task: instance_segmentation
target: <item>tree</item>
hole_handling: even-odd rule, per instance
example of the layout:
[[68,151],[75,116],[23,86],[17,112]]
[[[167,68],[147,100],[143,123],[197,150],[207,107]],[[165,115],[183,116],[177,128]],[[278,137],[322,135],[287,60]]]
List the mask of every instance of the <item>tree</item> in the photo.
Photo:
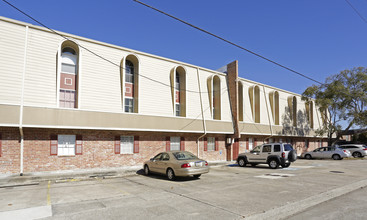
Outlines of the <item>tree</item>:
[[[303,92],[302,96],[303,101],[310,101],[314,98],[316,106],[319,108],[323,121],[323,127],[315,131],[317,135],[324,136],[326,133],[328,137],[328,144],[331,145],[335,143],[341,136],[340,131],[347,131],[354,126],[363,127],[367,127],[367,68],[362,67],[358,67],[348,70],[341,71],[340,73],[327,78],[324,84],[320,85],[313,85],[309,87]],[[342,120],[347,122],[347,127],[343,130],[341,124]],[[338,134],[334,142],[332,137],[336,133]]]

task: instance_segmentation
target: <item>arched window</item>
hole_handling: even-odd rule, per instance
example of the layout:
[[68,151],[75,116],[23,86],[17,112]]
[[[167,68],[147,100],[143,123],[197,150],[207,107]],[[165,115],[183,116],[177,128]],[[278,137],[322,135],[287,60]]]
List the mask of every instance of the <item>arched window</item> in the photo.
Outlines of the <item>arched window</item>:
[[294,95],[293,100],[293,126],[296,127],[297,127],[297,99]]
[[124,70],[126,71],[122,71],[123,75],[124,83],[124,91],[122,88],[122,95],[124,106],[124,112],[133,113],[137,113],[138,111],[138,74],[139,68],[138,70],[139,65],[138,58],[133,55],[128,55],[125,61]]
[[310,128],[314,128],[314,124],[313,109],[313,103],[311,100],[309,104],[310,108],[310,112],[309,110],[310,117],[309,120],[310,124]]
[[239,82],[238,85],[238,105],[239,105],[238,107],[239,121],[243,121],[244,120],[243,113],[244,115],[243,110],[244,106],[243,105],[243,86],[241,82]]
[[292,120],[292,125],[295,127],[297,127],[297,100],[296,96],[291,96],[289,97],[288,98],[288,105],[290,116],[291,122]]
[[184,68],[180,66],[172,69],[170,79],[171,77],[171,84],[172,102],[175,116],[185,117],[186,115],[186,88],[185,90],[186,84],[186,72]]
[[218,76],[214,76],[213,79],[213,109],[213,119],[220,120],[221,120],[221,90],[220,79]]
[[269,98],[272,114],[274,122],[275,125],[279,125],[279,93],[277,91],[269,93]]
[[254,122],[256,123],[260,123],[260,91],[259,86],[253,86],[249,88],[249,97],[250,101],[251,109],[253,116]]
[[313,128],[314,127],[313,118],[313,102],[311,101],[307,101],[309,102],[305,102],[306,112],[306,116],[308,123],[309,121],[310,128]]
[[78,71],[79,53],[78,46],[73,42],[69,41],[65,41],[61,46],[60,62],[61,66],[59,73],[59,107],[66,108],[78,108]]

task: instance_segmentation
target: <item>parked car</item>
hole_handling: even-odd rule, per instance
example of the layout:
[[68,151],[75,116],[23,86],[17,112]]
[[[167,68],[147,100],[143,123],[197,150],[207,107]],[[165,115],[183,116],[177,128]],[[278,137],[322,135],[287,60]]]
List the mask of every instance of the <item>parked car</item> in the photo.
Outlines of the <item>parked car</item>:
[[330,146],[326,147],[321,147],[309,152],[305,152],[300,156],[306,159],[320,158],[331,158],[335,160],[340,160],[347,157],[351,157],[351,154],[349,150],[344,150],[338,147],[334,146]]
[[367,146],[360,144],[347,144],[339,146],[342,149],[349,150],[351,153],[353,157],[363,157],[367,155]]
[[208,162],[204,160],[200,159],[193,154],[189,152],[185,151],[170,151],[166,152],[162,152],[158,154],[154,157],[144,163],[144,173],[147,175],[154,173],[166,175],[169,180],[174,180],[176,176],[191,176],[191,175],[195,178],[199,178],[201,175],[209,172]]
[[293,149],[292,145],[283,143],[271,143],[267,144],[264,144],[256,147],[252,150],[250,152],[238,154],[237,162],[242,168],[248,164],[252,164],[250,165],[255,166],[258,164],[268,164],[270,168],[275,169],[280,165],[284,168],[285,167],[289,167],[292,162],[296,161],[297,157],[297,152]]

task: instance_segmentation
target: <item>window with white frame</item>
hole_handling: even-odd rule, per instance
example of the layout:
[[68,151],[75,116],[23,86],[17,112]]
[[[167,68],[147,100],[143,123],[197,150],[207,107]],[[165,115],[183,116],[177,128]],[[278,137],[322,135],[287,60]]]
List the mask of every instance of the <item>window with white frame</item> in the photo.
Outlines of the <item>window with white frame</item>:
[[127,60],[126,59],[125,70],[126,74],[125,75],[125,81],[129,83],[134,83],[134,65],[131,61]]
[[134,112],[134,99],[130,98],[125,98],[125,112],[130,112],[130,113]]
[[[77,46],[71,42],[67,41],[62,46],[61,54],[59,58],[61,61],[60,78],[59,103],[59,107],[66,108],[77,108],[78,80],[78,57]],[[70,47],[68,44],[73,44],[75,48]]]
[[74,135],[58,135],[58,149],[57,154],[60,156],[68,156],[75,155],[75,148],[76,136]]
[[248,142],[249,140],[249,150],[252,150],[253,148],[253,138],[249,138]]
[[208,137],[207,140],[207,150],[210,151],[215,151],[215,138],[213,137]]
[[170,149],[171,151],[176,150],[180,150],[180,137],[170,137]]
[[120,149],[121,154],[133,154],[134,150],[134,136],[121,136],[121,151]]
[[181,116],[180,108],[180,104],[178,103],[176,103],[176,116]]

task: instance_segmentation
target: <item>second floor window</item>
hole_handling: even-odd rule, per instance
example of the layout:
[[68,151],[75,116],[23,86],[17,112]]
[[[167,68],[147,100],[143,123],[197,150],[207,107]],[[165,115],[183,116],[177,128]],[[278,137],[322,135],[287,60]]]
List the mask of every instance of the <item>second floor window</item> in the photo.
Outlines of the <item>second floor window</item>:
[[134,112],[134,100],[130,98],[126,98],[125,101],[125,112],[129,112],[130,113]]
[[126,73],[125,78],[125,82],[130,83],[134,83],[134,66],[132,62],[128,60],[126,60],[125,71]]
[[78,98],[78,59],[77,46],[73,42],[67,41],[62,45],[61,56],[60,58],[61,62],[61,66],[59,74],[59,78],[60,82],[59,84],[60,88],[59,93],[59,107],[66,108],[77,108]]

